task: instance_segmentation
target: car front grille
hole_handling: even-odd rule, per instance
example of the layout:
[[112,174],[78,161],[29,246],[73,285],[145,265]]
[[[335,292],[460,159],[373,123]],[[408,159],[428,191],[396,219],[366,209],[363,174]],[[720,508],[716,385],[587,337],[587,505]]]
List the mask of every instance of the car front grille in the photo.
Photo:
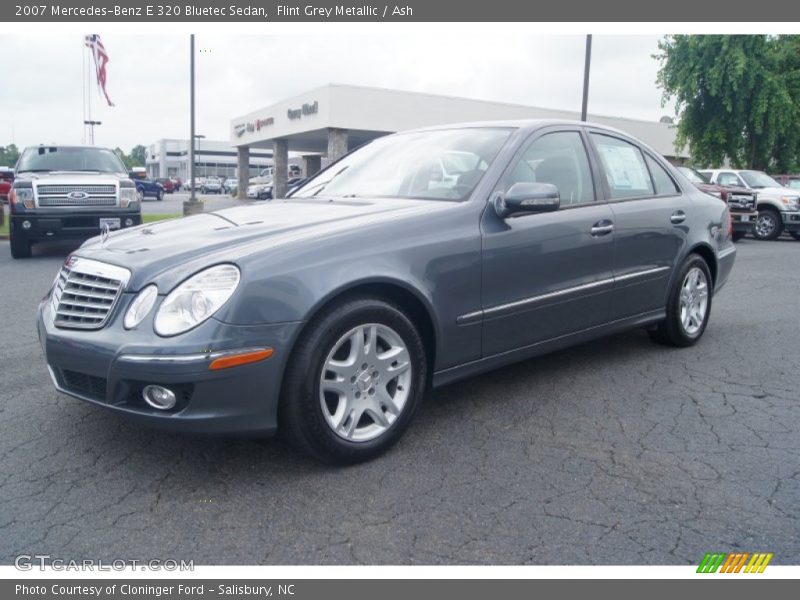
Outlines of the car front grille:
[[116,187],[113,185],[63,185],[43,184],[37,186],[37,192],[41,195],[65,195],[71,192],[83,192],[88,194],[101,195],[116,195]]
[[76,207],[117,206],[117,189],[115,185],[108,184],[70,185],[41,184],[36,186],[36,200],[39,207]]
[[106,323],[128,280],[129,272],[122,268],[93,261],[73,257],[68,260],[60,271],[52,292],[52,301],[55,315],[54,321],[55,327],[77,329],[99,329]]
[[112,196],[110,197],[92,197],[80,199],[74,199],[66,197],[39,197],[39,207],[46,207],[79,206],[116,206],[116,198]]
[[106,401],[107,385],[106,379],[75,371],[64,369],[60,369],[61,378],[66,391],[78,394],[99,401]]
[[728,201],[729,206],[743,210],[753,210],[755,207],[755,201],[753,195],[735,194],[730,194]]

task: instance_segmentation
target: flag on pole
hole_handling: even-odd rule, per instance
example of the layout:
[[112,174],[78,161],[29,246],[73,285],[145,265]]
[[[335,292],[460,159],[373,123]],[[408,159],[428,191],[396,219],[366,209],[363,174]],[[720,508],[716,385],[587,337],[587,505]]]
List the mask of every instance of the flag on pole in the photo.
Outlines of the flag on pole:
[[95,34],[85,35],[85,45],[89,48],[94,60],[98,85],[101,89],[109,106],[115,106],[110,99],[106,89],[107,73],[106,66],[109,61],[109,59],[99,35]]

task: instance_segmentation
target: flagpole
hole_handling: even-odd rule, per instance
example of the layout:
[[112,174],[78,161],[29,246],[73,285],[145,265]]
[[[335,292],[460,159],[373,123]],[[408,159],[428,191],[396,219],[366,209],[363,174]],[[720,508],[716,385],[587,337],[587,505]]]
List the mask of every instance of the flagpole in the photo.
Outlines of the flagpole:
[[85,59],[86,53],[86,48],[85,35],[83,38],[81,58],[82,74],[82,112],[83,116],[82,123],[82,143],[86,145],[86,127],[85,123],[87,119],[86,114],[86,63]]

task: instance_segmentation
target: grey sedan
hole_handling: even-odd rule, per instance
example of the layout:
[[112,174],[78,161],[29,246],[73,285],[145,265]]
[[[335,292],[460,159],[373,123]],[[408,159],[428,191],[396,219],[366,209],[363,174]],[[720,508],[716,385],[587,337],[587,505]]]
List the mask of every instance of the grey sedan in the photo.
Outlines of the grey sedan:
[[38,327],[49,370],[57,390],[139,421],[180,431],[251,434],[283,433],[295,446],[327,462],[350,463],[370,459],[394,444],[409,425],[427,390],[504,365],[619,331],[645,327],[656,342],[682,347],[697,343],[708,324],[713,297],[728,278],[736,256],[726,204],[698,190],[651,148],[617,130],[578,122],[528,121],[459,125],[407,132],[381,138],[347,155],[304,183],[291,197],[115,232],[90,240],[68,258],[39,309]]

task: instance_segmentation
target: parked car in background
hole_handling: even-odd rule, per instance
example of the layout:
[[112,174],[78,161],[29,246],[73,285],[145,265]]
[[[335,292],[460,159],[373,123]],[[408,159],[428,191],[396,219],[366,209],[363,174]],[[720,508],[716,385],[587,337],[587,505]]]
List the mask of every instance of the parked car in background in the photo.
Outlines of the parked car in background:
[[272,198],[272,193],[273,189],[272,182],[250,184],[247,189],[247,198],[250,199],[264,200]]
[[207,194],[222,194],[222,183],[220,179],[216,177],[206,177],[201,187],[202,193]]
[[172,180],[168,178],[159,178],[154,181],[162,186],[165,193],[174,193],[176,189],[174,184]]
[[183,185],[182,181],[180,177],[170,177],[170,178],[173,183],[174,189],[177,193],[183,189]]
[[7,167],[0,167],[0,202],[4,203],[8,203],[8,198],[14,179],[14,170]]
[[[18,160],[15,180],[9,195],[10,205],[10,241],[11,253],[14,258],[30,257],[32,245],[44,241],[64,238],[85,239],[105,231],[122,229],[141,224],[141,207],[134,182],[130,179],[125,167],[114,151],[94,146],[49,146],[26,147]],[[70,298],[80,304],[79,287],[66,291],[65,302]]]
[[238,180],[235,178],[228,178],[224,180],[222,185],[224,193],[232,195],[236,195],[238,187]]
[[190,180],[188,189],[190,190],[193,189],[197,191],[201,191],[206,179],[205,177],[196,177],[192,180]]
[[733,240],[737,241],[752,232],[758,216],[757,207],[757,194],[745,188],[739,187],[726,187],[710,183],[707,178],[695,169],[682,166],[676,168],[701,190],[717,197],[726,202],[730,208],[733,231]]
[[783,231],[787,231],[794,238],[800,240],[800,190],[784,187],[774,179],[762,171],[726,169],[710,169],[699,171],[713,183],[726,187],[743,187],[757,193],[757,205],[758,215],[753,231],[754,238],[765,240],[773,240],[780,236]]
[[[727,281],[735,259],[726,204],[698,190],[655,151],[621,131],[585,123],[548,120],[452,125],[391,135],[373,140],[309,179],[290,199],[247,205],[149,225],[146,231],[112,233],[104,243],[93,239],[70,256],[38,311],[38,333],[56,389],[139,422],[185,431],[269,434],[281,429],[287,440],[325,462],[353,463],[373,458],[396,442],[409,426],[428,389],[567,346],[632,328],[646,328],[656,342],[682,347],[696,344],[706,329],[715,295]],[[73,316],[62,290],[88,276],[87,287],[104,289],[111,300]],[[473,153],[475,167],[444,188],[437,167],[444,152]]]
[[777,181],[783,186],[791,189],[800,190],[800,174],[784,174],[780,175],[774,175],[773,178]]
[[158,201],[163,201],[164,189],[161,184],[154,180],[131,173],[129,177],[134,181],[137,193],[140,201],[144,201],[147,198],[152,198]]

